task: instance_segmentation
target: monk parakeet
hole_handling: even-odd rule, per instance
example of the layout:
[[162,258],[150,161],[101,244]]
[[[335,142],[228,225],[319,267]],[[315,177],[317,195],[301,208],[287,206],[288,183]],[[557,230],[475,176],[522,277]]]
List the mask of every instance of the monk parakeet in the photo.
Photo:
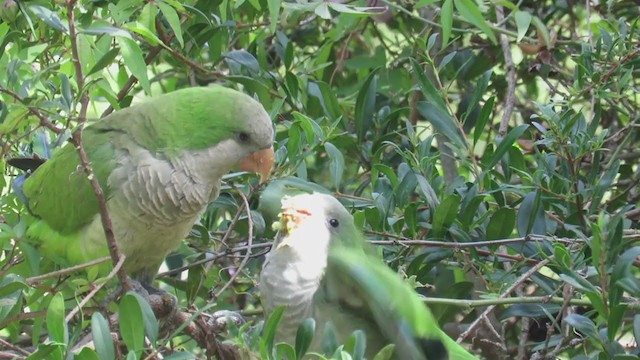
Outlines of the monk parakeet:
[[[262,105],[244,93],[218,86],[180,90],[152,98],[144,102],[116,112],[86,127],[84,131],[83,144],[95,174],[104,192],[118,247],[126,257],[125,269],[143,284],[149,285],[167,254],[176,249],[205,210],[208,204],[218,197],[222,177],[233,168],[259,173],[263,179],[268,178],[274,159],[272,122]],[[108,254],[96,198],[85,173],[79,166],[79,158],[73,144],[67,144],[25,179],[22,189],[29,211],[38,218],[27,230],[27,237],[37,241],[46,257],[65,260],[72,264],[82,263]]]
[[311,347],[312,352],[320,350],[324,329],[330,321],[338,341],[344,343],[355,329],[365,331],[367,345],[366,356],[370,359],[382,348],[389,344],[395,344],[393,358],[406,360],[477,359],[442,331],[430,311],[411,287],[366,248],[363,237],[354,225],[353,217],[334,197],[324,194],[315,193],[299,195],[283,199],[279,234],[265,262],[261,273],[259,287],[264,309],[268,315],[278,306],[285,305],[275,340],[293,343],[298,325],[311,316],[316,321],[316,332]]

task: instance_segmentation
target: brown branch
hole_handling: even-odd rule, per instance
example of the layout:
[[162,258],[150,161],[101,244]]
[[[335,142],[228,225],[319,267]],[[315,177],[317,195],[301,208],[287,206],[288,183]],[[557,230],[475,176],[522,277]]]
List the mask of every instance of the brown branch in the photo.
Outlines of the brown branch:
[[194,70],[208,76],[216,77],[217,78],[226,76],[224,74],[218,71],[214,71],[206,69],[201,65],[193,61],[177,51],[172,48],[168,48],[168,50],[172,56],[181,61],[185,63]]
[[[508,124],[512,114],[515,102],[515,93],[516,79],[515,66],[512,59],[509,41],[508,37],[504,34],[500,34],[499,37],[507,69],[507,83],[508,83],[503,115],[500,124],[498,132],[501,137],[507,133],[508,128]],[[504,18],[504,11],[502,6],[496,4],[496,20],[501,22]]]
[[0,87],[0,93],[4,93],[9,95],[17,101],[27,107],[28,111],[38,118],[41,126],[45,127],[58,135],[62,133],[64,130],[55,126],[55,125],[36,108],[27,104],[24,99],[23,99],[16,93],[6,88]]
[[37,310],[39,311],[23,312],[19,313],[12,317],[5,318],[4,320],[0,321],[0,330],[3,329],[13,322],[34,319],[45,316],[48,310]]
[[[78,53],[77,40],[77,35],[75,27],[74,7],[77,0],[67,0],[67,9],[69,28],[69,32],[72,54],[72,61],[74,65],[78,90],[80,93],[80,115],[78,119],[78,130],[73,133],[71,139],[75,146],[79,156],[81,166],[86,174],[97,199],[102,224],[111,258],[114,266],[121,261],[122,255],[118,249],[111,219],[108,212],[106,201],[104,193],[92,168],[87,154],[84,148],[82,140],[84,127],[86,123],[86,114],[88,107],[89,99],[87,91],[84,88],[84,79]],[[132,287],[124,267],[121,267],[117,273],[121,285],[124,290],[130,290]]]
[[0,338],[0,345],[23,355],[29,356],[30,354],[29,352],[4,340],[5,339]]

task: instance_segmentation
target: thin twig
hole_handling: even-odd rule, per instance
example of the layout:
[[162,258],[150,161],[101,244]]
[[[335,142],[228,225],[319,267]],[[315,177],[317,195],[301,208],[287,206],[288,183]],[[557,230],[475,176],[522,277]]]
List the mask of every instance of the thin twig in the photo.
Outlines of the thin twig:
[[71,273],[109,261],[111,258],[110,256],[106,256],[97,259],[74,266],[47,273],[42,275],[31,277],[26,279],[26,283],[32,285],[36,283],[49,278],[56,277],[64,275]]
[[36,108],[27,104],[24,99],[23,99],[16,93],[6,88],[0,87],[0,92],[4,93],[9,95],[17,101],[27,107],[30,113],[38,118],[41,126],[45,127],[58,135],[65,131],[64,130],[55,126],[50,120],[46,117]]
[[583,243],[585,240],[577,239],[554,238],[552,237],[533,235],[523,237],[492,240],[468,242],[462,243],[442,241],[424,240],[396,240],[392,241],[378,240],[373,240],[369,243],[376,245],[403,245],[431,247],[450,248],[456,249],[473,248],[488,246],[495,246],[527,242],[549,241],[571,245],[577,243]]
[[65,321],[68,322],[91,300],[91,298],[107,284],[108,280],[112,279],[118,272],[123,265],[126,258],[123,254],[120,259],[106,278],[105,281],[94,287],[80,303],[66,316]]
[[0,339],[0,344],[5,347],[9,349],[17,352],[23,355],[29,356],[30,354],[29,352],[8,342],[1,338]]
[[244,246],[236,247],[227,250],[221,253],[217,253],[213,254],[213,256],[190,263],[184,266],[160,273],[155,277],[158,278],[169,276],[176,275],[197,266],[209,263],[217,260],[223,257],[230,256],[231,254],[243,251],[247,251],[249,248],[254,249],[261,249],[265,248],[269,249],[272,245],[271,241],[264,243],[254,244],[251,246]]
[[238,194],[242,198],[247,217],[248,225],[248,230],[247,251],[245,256],[236,270],[222,288],[214,295],[214,299],[219,298],[222,293],[234,282],[237,277],[245,267],[247,262],[251,255],[251,251],[253,240],[253,222],[251,214],[251,210],[246,196],[239,189]]
[[[538,271],[543,267],[547,265],[550,261],[554,259],[553,255],[541,261],[519,277],[507,290],[500,295],[499,299],[503,299],[508,297],[517,287]],[[465,339],[472,333],[474,332],[481,322],[490,312],[494,310],[497,304],[492,304],[469,326],[467,330],[458,337],[457,342],[460,343]]]

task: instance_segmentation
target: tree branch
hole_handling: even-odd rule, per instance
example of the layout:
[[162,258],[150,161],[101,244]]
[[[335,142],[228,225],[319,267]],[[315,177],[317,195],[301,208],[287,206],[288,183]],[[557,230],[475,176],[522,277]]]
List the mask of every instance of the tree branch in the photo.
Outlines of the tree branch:
[[[75,146],[79,156],[81,166],[86,174],[97,199],[102,224],[111,258],[114,266],[121,261],[122,255],[118,249],[111,219],[108,212],[105,195],[92,168],[87,154],[84,148],[82,140],[84,127],[86,123],[86,114],[88,107],[89,99],[87,91],[84,88],[84,79],[77,46],[77,35],[75,27],[74,9],[76,0],[67,0],[67,9],[72,56],[72,61],[75,68],[77,86],[80,94],[80,114],[78,120],[78,128],[72,135],[71,140]],[[117,271],[118,278],[124,290],[130,290],[132,287],[126,272],[124,266]]]

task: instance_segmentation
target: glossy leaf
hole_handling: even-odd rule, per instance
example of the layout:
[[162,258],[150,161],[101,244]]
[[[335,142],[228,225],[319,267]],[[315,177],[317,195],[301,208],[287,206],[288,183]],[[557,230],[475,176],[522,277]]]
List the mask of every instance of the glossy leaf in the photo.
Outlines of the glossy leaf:
[[91,329],[96,351],[100,358],[104,360],[110,360],[115,359],[115,349],[109,326],[107,321],[101,313],[95,312],[91,317]]
[[140,353],[144,346],[145,330],[145,324],[142,310],[138,301],[133,293],[126,293],[120,301],[119,308],[120,320],[119,324],[120,328],[120,332],[130,354]]

